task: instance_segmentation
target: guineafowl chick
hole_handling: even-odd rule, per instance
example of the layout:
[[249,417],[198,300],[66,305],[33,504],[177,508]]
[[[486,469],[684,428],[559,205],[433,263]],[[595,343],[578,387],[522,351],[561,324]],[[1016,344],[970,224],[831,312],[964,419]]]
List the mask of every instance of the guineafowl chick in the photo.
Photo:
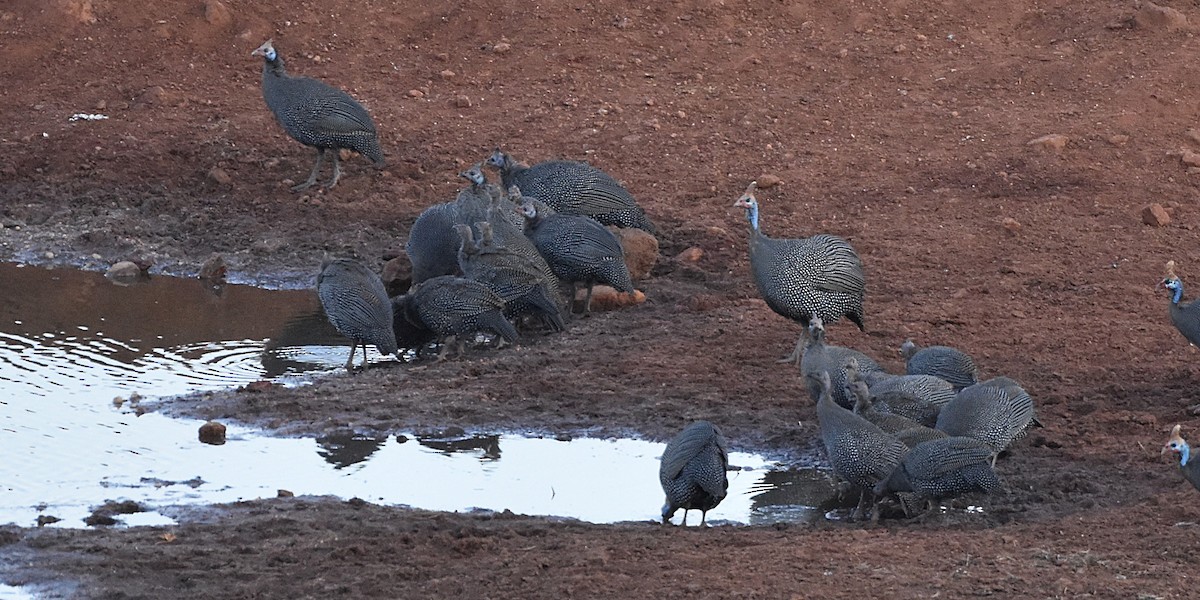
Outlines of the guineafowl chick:
[[[398,340],[412,341],[405,347],[418,348],[434,338],[443,341],[438,357],[439,361],[445,358],[451,340],[456,341],[459,355],[464,353],[463,345],[467,337],[479,331],[491,331],[508,343],[513,343],[519,336],[512,324],[503,316],[504,300],[483,283],[456,276],[439,276],[425,281],[415,286],[407,293],[392,299]],[[421,335],[421,331],[429,331],[429,336]]]
[[974,438],[987,444],[993,451],[992,463],[994,467],[996,457],[1014,441],[1023,436],[1027,428],[1034,422],[1035,414],[1033,399],[1019,384],[1007,377],[999,377],[962,389],[953,400],[941,408],[935,428],[952,436],[962,436]]
[[411,227],[405,249],[412,265],[412,284],[415,285],[434,277],[459,274],[458,253],[461,241],[452,227],[458,223],[469,225],[486,219],[492,194],[500,191],[494,185],[489,187],[482,170],[482,164],[477,164],[457,175],[469,184],[460,190],[453,201],[430,206],[419,215]]
[[517,162],[508,154],[496,149],[486,162],[500,171],[503,184],[506,189],[513,185],[544,202],[559,213],[590,216],[602,224],[638,228],[654,234],[655,228],[631,194],[611,176],[599,169],[582,162],[559,160],[542,162],[528,167]]
[[[858,520],[864,515],[869,495],[877,484],[889,476],[909,449],[893,435],[884,431],[866,419],[835,403],[831,391],[831,381],[828,372],[822,372],[812,377],[820,391],[820,398],[817,403],[817,414],[822,438],[831,467],[839,477],[860,489],[859,503],[853,517]],[[872,520],[877,521],[879,516],[877,506],[872,512]],[[876,498],[871,498],[870,503],[874,506]]]
[[518,206],[525,218],[525,233],[546,260],[553,271],[559,278],[571,284],[571,299],[575,297],[575,286],[579,283],[586,285],[586,296],[583,308],[583,314],[589,314],[594,284],[598,283],[609,286],[623,293],[632,293],[634,289],[620,243],[612,232],[591,217],[558,213],[548,214],[539,211],[532,199],[526,199]]
[[974,492],[995,493],[1002,489],[1001,484],[989,462],[993,450],[981,441],[967,437],[947,437],[921,443],[912,448],[889,476],[875,485],[874,493],[879,496],[899,492],[913,492],[918,498],[932,503]]
[[819,317],[812,317],[807,326],[807,335],[801,340],[806,340],[800,363],[801,374],[805,379],[810,396],[815,401],[820,399],[821,389],[817,383],[819,374],[825,372],[829,374],[833,387],[831,393],[837,404],[848,409],[853,407],[853,399],[847,396],[845,392],[847,373],[845,366],[849,359],[855,359],[859,373],[876,372],[883,372],[883,368],[871,358],[861,352],[848,348],[825,344],[824,321]]
[[[784,239],[771,238],[762,233],[759,226],[759,204],[754,194],[756,183],[752,182],[734,206],[744,208],[750,225],[749,253],[752,270],[758,291],[769,307],[778,314],[808,326],[811,318],[818,317],[828,325],[845,316],[863,330],[863,300],[865,292],[865,277],[861,260],[852,246],[842,238],[826,234],[817,234],[807,238]],[[792,353],[779,362],[799,362],[804,339],[802,335]]]
[[920,348],[911,340],[907,340],[900,346],[900,353],[906,361],[906,374],[911,375],[931,375],[947,381],[957,391],[974,384],[978,382],[979,372],[972,358],[967,354],[953,347],[937,345]]
[[360,262],[352,259],[334,259],[325,261],[317,278],[317,292],[323,308],[329,320],[338,331],[352,341],[351,352],[346,364],[346,370],[352,370],[355,351],[360,343],[363,348],[363,369],[367,366],[366,343],[374,344],[380,353],[396,355],[398,348],[393,327],[391,304],[382,281],[379,276]]
[[694,509],[702,511],[701,527],[706,525],[706,513],[717,506],[727,496],[728,482],[726,472],[728,461],[728,448],[726,440],[716,426],[706,421],[698,421],[687,427],[668,443],[661,457],[659,478],[666,497],[662,512],[663,523],[668,522],[680,507],[685,511],[682,524],[686,525],[687,511]]
[[371,159],[377,168],[382,168],[386,163],[378,138],[375,125],[365,108],[345,92],[313,78],[291,76],[286,72],[283,61],[269,40],[253,51],[251,55],[263,57],[262,88],[265,101],[279,123],[292,138],[317,150],[317,156],[308,180],[291,188],[298,191],[315,185],[327,149],[332,151],[333,174],[326,188],[335,187],[341,175],[339,149],[350,149]]
[[1180,470],[1186,480],[1200,491],[1200,460],[1191,460],[1190,445],[1181,435],[1181,424],[1176,424],[1171,431],[1170,437],[1162,449],[1160,454],[1164,455],[1169,453],[1178,457]]
[[846,395],[854,400],[853,412],[874,424],[884,431],[889,433],[896,434],[901,431],[923,426],[920,423],[901,415],[883,412],[876,409],[873,404],[870,392],[866,383],[862,381],[848,381],[846,385]]
[[940,407],[955,397],[954,389],[946,382],[933,376],[898,376],[878,370],[869,370],[861,374],[856,358],[850,357],[845,361],[844,368],[848,382],[860,380],[867,384],[874,407],[879,411],[904,416],[922,425],[932,427],[936,422]]
[[1200,346],[1200,302],[1195,301],[1185,304],[1181,304],[1184,288],[1183,283],[1174,270],[1175,264],[1173,260],[1167,263],[1167,274],[1160,285],[1171,293],[1171,300],[1169,310],[1172,322],[1176,328],[1191,344]]

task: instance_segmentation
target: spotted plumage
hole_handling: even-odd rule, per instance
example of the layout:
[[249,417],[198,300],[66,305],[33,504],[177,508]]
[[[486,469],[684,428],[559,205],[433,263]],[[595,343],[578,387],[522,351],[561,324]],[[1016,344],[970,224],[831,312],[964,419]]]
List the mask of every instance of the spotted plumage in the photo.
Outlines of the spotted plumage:
[[336,185],[341,175],[338,151],[342,149],[354,150],[372,160],[377,168],[383,167],[386,163],[378,138],[375,125],[365,108],[345,92],[312,78],[291,76],[286,72],[283,61],[269,40],[251,53],[263,57],[262,90],[266,103],[280,124],[292,138],[317,150],[317,157],[309,178],[292,189],[303,190],[315,184],[327,150],[332,151],[333,173],[327,187],[331,188]]
[[1019,384],[1007,377],[998,377],[962,389],[953,400],[942,407],[935,427],[952,436],[966,436],[982,441],[992,449],[993,458],[1008,447],[1014,440],[1019,439],[1033,422],[1035,415],[1033,399]]
[[974,384],[978,382],[979,373],[975,363],[969,355],[953,347],[938,345],[920,348],[910,340],[906,340],[899,350],[906,361],[906,373],[910,375],[928,375],[940,378],[951,384],[956,391]]
[[487,285],[505,301],[505,315],[510,318],[528,314],[542,316],[554,331],[564,330],[556,284],[545,281],[548,267],[544,266],[544,259],[539,265],[529,257],[515,253],[493,242],[491,224],[487,222],[478,222],[475,226],[484,232],[482,239],[475,241],[472,227],[457,223],[454,227],[460,238],[459,264],[464,276]]
[[381,278],[360,262],[350,259],[334,259],[325,261],[317,278],[318,295],[327,317],[337,330],[352,341],[351,353],[346,364],[347,371],[352,369],[355,351],[360,343],[363,348],[363,368],[367,365],[366,344],[371,343],[383,354],[396,354],[398,348],[393,328],[391,304]]
[[602,224],[643,229],[652,234],[656,232],[654,227],[630,193],[607,173],[586,163],[560,160],[543,162],[527,167],[516,162],[510,155],[496,149],[487,162],[499,170],[505,189],[515,184],[526,194],[536,197],[559,213],[590,216]]
[[[756,186],[753,182],[734,205],[745,209],[750,226],[749,254],[754,279],[760,294],[770,308],[780,315],[799,322],[807,327],[811,318],[818,317],[829,325],[844,316],[863,329],[863,302],[865,291],[865,276],[862,263],[855,249],[843,238],[827,234],[818,234],[805,238],[791,239],[771,238],[762,233],[759,226],[759,205],[754,193]],[[785,361],[798,361],[803,343],[803,336],[791,355]]]
[[456,276],[438,276],[416,285],[405,294],[392,299],[395,328],[398,342],[406,348],[418,349],[430,340],[437,339],[444,343],[438,358],[445,358],[450,340],[457,341],[460,355],[466,337],[480,331],[490,331],[509,343],[515,342],[518,335],[512,324],[503,316],[504,300],[483,283]]
[[[834,402],[831,392],[831,381],[828,373],[823,372],[815,376],[816,382],[821,391],[820,398],[817,403],[817,414],[821,435],[829,462],[835,474],[861,490],[860,501],[854,517],[861,517],[866,507],[868,498],[876,484],[886,478],[900,462],[908,448],[893,435],[884,431],[869,421]],[[876,509],[873,513],[873,520],[879,517]]]
[[851,358],[860,373],[883,372],[883,368],[871,358],[853,349],[825,344],[824,321],[819,317],[813,317],[808,323],[806,336],[801,340],[805,341],[800,361],[800,371],[805,380],[811,399],[818,401],[822,393],[818,383],[820,372],[828,373],[833,387],[831,393],[837,404],[848,409],[853,407],[853,400],[844,393],[847,377],[846,365]]
[[923,500],[934,502],[974,492],[995,493],[1002,489],[1001,483],[989,463],[993,450],[987,445],[970,437],[946,437],[920,443],[908,451],[901,462],[887,477],[876,484],[873,491],[879,496],[899,492],[911,492]]
[[1174,269],[1175,265],[1174,261],[1169,261],[1167,265],[1167,275],[1163,280],[1160,285],[1171,293],[1169,312],[1172,322],[1178,331],[1192,344],[1200,346],[1200,302],[1194,301],[1185,304],[1181,303],[1184,290],[1183,282],[1175,273]]
[[728,449],[726,440],[716,426],[706,421],[698,421],[687,427],[668,443],[661,457],[659,478],[666,497],[662,512],[663,521],[667,523],[679,508],[685,510],[682,524],[686,525],[687,511],[694,509],[702,511],[701,526],[705,525],[707,511],[716,507],[726,497],[728,485],[726,473],[728,462]]
[[1175,424],[1168,440],[1162,449],[1161,454],[1172,454],[1178,458],[1180,472],[1189,483],[1198,490],[1200,490],[1200,460],[1196,460],[1191,455],[1190,444],[1181,436],[1181,425]]

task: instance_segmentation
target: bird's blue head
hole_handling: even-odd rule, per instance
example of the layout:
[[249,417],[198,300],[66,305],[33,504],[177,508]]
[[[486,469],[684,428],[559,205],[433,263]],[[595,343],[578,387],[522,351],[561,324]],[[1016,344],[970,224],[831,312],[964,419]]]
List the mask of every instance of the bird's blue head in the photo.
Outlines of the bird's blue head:
[[1187,466],[1190,456],[1190,445],[1181,437],[1181,425],[1176,424],[1173,428],[1169,439],[1162,449],[1161,454],[1174,453],[1180,455],[1180,466]]
[[664,522],[668,522],[672,518],[676,511],[676,509],[672,506],[668,499],[664,504],[661,510],[662,518]]
[[748,219],[753,230],[757,231],[759,227],[759,210],[757,201],[754,192],[756,188],[756,182],[752,181],[746,190],[739,199],[735,202],[734,206],[744,208]]
[[268,40],[250,54],[253,56],[262,56],[267,62],[273,62],[277,59],[277,55],[276,51],[273,47],[273,40]]
[[485,162],[489,165],[501,169],[502,169],[509,163],[510,159],[507,155],[498,148],[497,147]]
[[478,163],[466,171],[460,173],[460,177],[466,179],[476,186],[480,186],[486,183],[486,176],[482,170],[483,163]]
[[1160,285],[1172,293],[1172,303],[1179,303],[1181,300],[1183,292],[1183,285],[1182,281],[1175,277],[1167,277],[1162,281]]

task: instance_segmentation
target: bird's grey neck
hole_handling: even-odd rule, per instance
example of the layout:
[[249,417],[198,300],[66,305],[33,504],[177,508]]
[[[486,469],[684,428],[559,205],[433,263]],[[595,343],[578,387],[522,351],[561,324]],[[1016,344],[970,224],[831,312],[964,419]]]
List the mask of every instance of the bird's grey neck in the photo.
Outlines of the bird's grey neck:
[[1183,292],[1183,286],[1181,282],[1177,282],[1175,286],[1172,302],[1177,305],[1181,301]]
[[269,74],[281,77],[286,76],[286,71],[282,58],[277,57],[273,60],[264,60],[264,74]]
[[1180,463],[1181,467],[1187,466],[1190,458],[1190,446],[1186,443],[1182,443],[1180,451],[1180,456],[1181,458]]

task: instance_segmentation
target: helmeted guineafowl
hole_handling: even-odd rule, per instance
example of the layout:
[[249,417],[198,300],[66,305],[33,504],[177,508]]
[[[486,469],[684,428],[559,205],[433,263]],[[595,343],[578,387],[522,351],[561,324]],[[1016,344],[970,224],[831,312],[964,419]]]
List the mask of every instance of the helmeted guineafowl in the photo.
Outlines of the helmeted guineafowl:
[[662,512],[663,523],[668,522],[679,508],[685,510],[682,524],[686,525],[687,511],[694,509],[702,511],[701,527],[706,524],[706,513],[717,506],[727,496],[728,480],[726,474],[728,459],[728,449],[726,440],[716,426],[706,421],[698,421],[687,427],[668,443],[661,457],[659,478],[666,497]]
[[[828,325],[845,316],[863,330],[863,299],[865,291],[865,277],[861,260],[852,246],[842,238],[827,234],[817,234],[807,238],[791,239],[769,238],[759,228],[759,206],[754,193],[757,184],[752,181],[744,194],[736,201],[735,206],[744,208],[750,225],[749,253],[752,270],[758,291],[769,307],[778,314],[807,326],[812,317],[819,317]],[[803,335],[792,353],[780,362],[799,362],[803,341]]]
[[346,364],[347,370],[352,370],[355,350],[360,343],[363,347],[363,369],[367,364],[366,344],[371,343],[383,354],[396,355],[398,348],[393,327],[391,304],[382,281],[379,276],[357,260],[347,259],[335,259],[325,261],[317,278],[318,295],[326,315],[337,330],[352,341],[351,352]]
[[412,264],[412,284],[415,285],[433,277],[459,274],[458,253],[461,242],[453,227],[457,223],[472,225],[487,218],[493,194],[499,194],[499,189],[494,185],[488,185],[480,163],[460,173],[459,177],[468,181],[468,186],[460,190],[453,201],[430,206],[419,215],[411,227],[405,249]]
[[853,412],[874,424],[885,432],[895,434],[904,430],[922,426],[919,422],[904,416],[880,411],[874,407],[868,387],[864,381],[848,381],[846,385],[846,396],[854,399]]
[[931,427],[935,424],[940,407],[955,397],[955,393],[950,384],[936,377],[920,375],[912,376],[898,376],[879,370],[870,370],[860,374],[857,358],[850,357],[844,364],[847,381],[861,380],[868,385],[870,396],[875,409],[883,412],[905,416],[920,424]]
[[547,215],[539,211],[532,199],[525,199],[519,207],[525,218],[525,232],[559,278],[571,284],[571,299],[575,297],[575,287],[578,282],[586,285],[586,296],[583,308],[584,315],[589,313],[594,284],[598,283],[609,286],[620,292],[632,293],[634,289],[620,243],[612,232],[591,217],[556,213]]
[[1002,489],[1001,484],[989,462],[992,452],[989,446],[973,438],[965,437],[947,437],[920,443],[911,449],[891,474],[875,486],[874,493],[880,496],[897,492],[914,492],[918,498],[931,503],[973,492],[995,493]]
[[491,235],[491,223],[479,222],[475,227],[484,231],[483,239],[475,241],[471,226],[456,223],[455,228],[462,242],[459,255],[460,266],[465,277],[484,283],[505,300],[505,316],[512,318],[527,314],[533,314],[543,317],[553,330],[560,331],[565,327],[560,313],[557,290],[550,288],[552,284],[545,281],[545,274],[542,267],[527,257],[514,253],[487,241]]
[[1185,479],[1193,485],[1196,489],[1200,491],[1200,460],[1192,460],[1189,443],[1181,435],[1181,425],[1176,424],[1173,428],[1169,439],[1163,447],[1160,454],[1175,454],[1179,460],[1179,468]]
[[985,442],[993,451],[992,465],[996,457],[1014,441],[1023,436],[1027,428],[1033,423],[1035,415],[1033,399],[1019,384],[1007,377],[998,377],[965,388],[958,393],[955,399],[943,406],[939,414],[936,427],[952,436],[966,436]]
[[525,193],[537,198],[551,207],[558,213],[590,216],[605,225],[638,228],[654,234],[655,228],[630,193],[607,173],[586,163],[561,160],[543,162],[527,167],[518,163],[508,154],[496,149],[486,162],[499,170],[505,189],[515,184]]
[[[437,359],[445,358],[451,340],[456,341],[461,356],[465,338],[479,331],[491,331],[510,344],[519,336],[512,324],[503,316],[504,300],[483,283],[457,276],[440,276],[426,280],[410,289],[408,293],[392,299],[395,323],[405,323],[396,327],[398,340],[412,340],[416,345],[405,346],[418,349],[432,338],[440,340],[443,345]],[[414,335],[410,331],[429,331],[430,336]]]
[[1167,263],[1167,275],[1160,285],[1171,293],[1170,314],[1172,322],[1178,331],[1192,344],[1200,346],[1200,302],[1195,301],[1185,304],[1181,304],[1184,288],[1182,281],[1174,272],[1175,264],[1173,260]]
[[[868,494],[872,494],[876,484],[886,478],[900,462],[908,448],[893,435],[886,432],[862,417],[835,403],[831,393],[831,382],[828,372],[822,372],[812,377],[821,391],[816,410],[822,438],[831,467],[839,477],[860,489],[860,500],[854,515],[855,520],[861,518],[865,510]],[[873,511],[872,520],[878,520],[877,506]]]
[[910,375],[929,375],[938,377],[950,383],[956,391],[978,382],[979,372],[972,358],[967,354],[953,347],[938,345],[920,348],[911,340],[907,340],[900,346],[900,353],[906,361],[906,373]]
[[927,441],[949,437],[947,433],[924,425],[895,432],[896,438],[910,448],[914,447],[918,444]]
[[823,320],[819,317],[813,317],[808,323],[806,336],[801,339],[806,340],[800,362],[801,373],[805,380],[811,398],[815,401],[820,398],[821,391],[816,378],[822,372],[829,373],[833,387],[831,394],[837,404],[848,409],[853,407],[853,400],[845,395],[845,388],[847,373],[845,367],[849,358],[855,358],[860,373],[875,372],[883,372],[883,368],[871,358],[861,352],[848,348],[825,344],[825,332]]
[[263,57],[262,87],[264,99],[280,124],[291,137],[304,144],[316,148],[317,157],[309,178],[303,183],[293,186],[292,190],[303,190],[315,184],[327,150],[332,151],[333,175],[326,187],[333,188],[341,176],[339,150],[344,148],[357,152],[372,160],[376,168],[382,168],[386,162],[379,143],[375,125],[365,108],[345,92],[312,78],[291,76],[286,72],[283,60],[274,48],[272,41],[268,41],[251,53]]

